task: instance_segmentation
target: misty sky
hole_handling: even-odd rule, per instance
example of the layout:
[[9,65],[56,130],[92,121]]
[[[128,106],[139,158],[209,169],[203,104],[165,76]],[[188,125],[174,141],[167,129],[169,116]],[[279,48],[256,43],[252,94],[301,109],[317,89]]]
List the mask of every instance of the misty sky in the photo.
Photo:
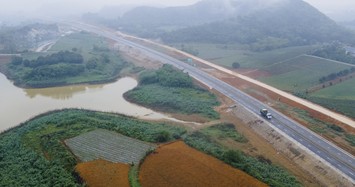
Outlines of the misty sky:
[[[80,10],[79,12],[89,11],[93,12],[97,11],[102,7],[106,5],[133,4],[140,4],[145,5],[149,4],[170,6],[177,5],[181,5],[192,4],[199,0],[164,0],[166,1],[158,0],[9,0],[0,0],[1,5],[0,8],[0,14],[12,14],[14,13],[23,14],[31,12],[39,12],[38,10],[44,11],[47,10],[51,10],[52,13],[54,9],[55,10],[66,11],[71,14]],[[355,10],[355,0],[304,0],[311,4],[323,12],[327,14],[339,13],[351,10]]]

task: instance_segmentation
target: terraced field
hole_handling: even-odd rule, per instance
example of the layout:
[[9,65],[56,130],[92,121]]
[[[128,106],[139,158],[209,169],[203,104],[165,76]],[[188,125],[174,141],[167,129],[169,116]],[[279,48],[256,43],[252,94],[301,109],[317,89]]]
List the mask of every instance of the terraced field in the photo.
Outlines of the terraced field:
[[69,139],[65,141],[66,144],[79,159],[86,162],[98,159],[102,159],[110,161],[116,163],[125,163],[129,164],[133,163],[137,164],[145,155],[147,151],[156,147],[155,145],[144,142],[115,133],[107,130],[100,129],[98,130],[92,131],[73,138]]

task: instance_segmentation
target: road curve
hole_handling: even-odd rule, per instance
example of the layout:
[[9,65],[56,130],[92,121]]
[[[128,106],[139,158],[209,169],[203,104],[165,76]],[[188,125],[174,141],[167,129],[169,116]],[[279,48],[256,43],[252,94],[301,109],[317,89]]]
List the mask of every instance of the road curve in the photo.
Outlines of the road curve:
[[343,150],[307,129],[293,120],[255,99],[249,96],[232,86],[194,67],[167,55],[143,46],[127,40],[116,35],[116,34],[100,28],[93,26],[76,22],[75,24],[69,23],[71,26],[95,33],[102,36],[138,49],[146,55],[152,58],[160,61],[164,63],[171,64],[187,73],[201,82],[225,95],[243,106],[251,112],[259,115],[260,108],[266,108],[273,114],[274,118],[269,121],[272,125],[280,130],[290,138],[302,145],[326,162],[335,169],[339,171],[353,183],[355,183],[355,158]]

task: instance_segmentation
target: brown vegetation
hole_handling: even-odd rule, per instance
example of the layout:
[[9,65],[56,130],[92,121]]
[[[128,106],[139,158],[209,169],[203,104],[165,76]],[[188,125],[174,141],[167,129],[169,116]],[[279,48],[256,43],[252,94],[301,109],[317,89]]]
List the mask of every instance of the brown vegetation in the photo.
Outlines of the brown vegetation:
[[252,177],[241,171],[233,168],[230,166],[214,158],[189,147],[181,141],[159,147],[155,152],[147,157],[140,170],[140,179],[142,186],[152,186],[156,187],[163,186],[220,186],[218,187],[227,186],[266,186],[266,185]]
[[119,186],[121,187],[125,187],[125,186],[129,187],[128,173],[129,173],[130,166],[126,164],[117,163],[113,163],[108,161],[102,160],[97,160],[93,161],[81,163],[76,166],[76,170],[80,175],[88,186],[103,187],[111,187],[109,186],[115,187]]

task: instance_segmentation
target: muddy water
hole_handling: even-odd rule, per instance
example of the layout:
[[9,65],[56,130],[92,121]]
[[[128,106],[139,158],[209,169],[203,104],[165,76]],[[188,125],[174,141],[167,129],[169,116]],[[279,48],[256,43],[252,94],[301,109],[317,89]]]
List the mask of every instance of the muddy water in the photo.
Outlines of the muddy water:
[[179,121],[165,115],[153,111],[149,109],[138,106],[128,102],[123,97],[123,93],[137,86],[137,81],[128,77],[120,79],[116,83],[97,85],[79,85],[39,89],[22,89],[15,86],[2,74],[0,72],[0,132],[27,120],[34,116],[51,110],[67,108],[80,108],[87,109],[110,112],[114,112],[145,119],[167,119],[175,121]]

